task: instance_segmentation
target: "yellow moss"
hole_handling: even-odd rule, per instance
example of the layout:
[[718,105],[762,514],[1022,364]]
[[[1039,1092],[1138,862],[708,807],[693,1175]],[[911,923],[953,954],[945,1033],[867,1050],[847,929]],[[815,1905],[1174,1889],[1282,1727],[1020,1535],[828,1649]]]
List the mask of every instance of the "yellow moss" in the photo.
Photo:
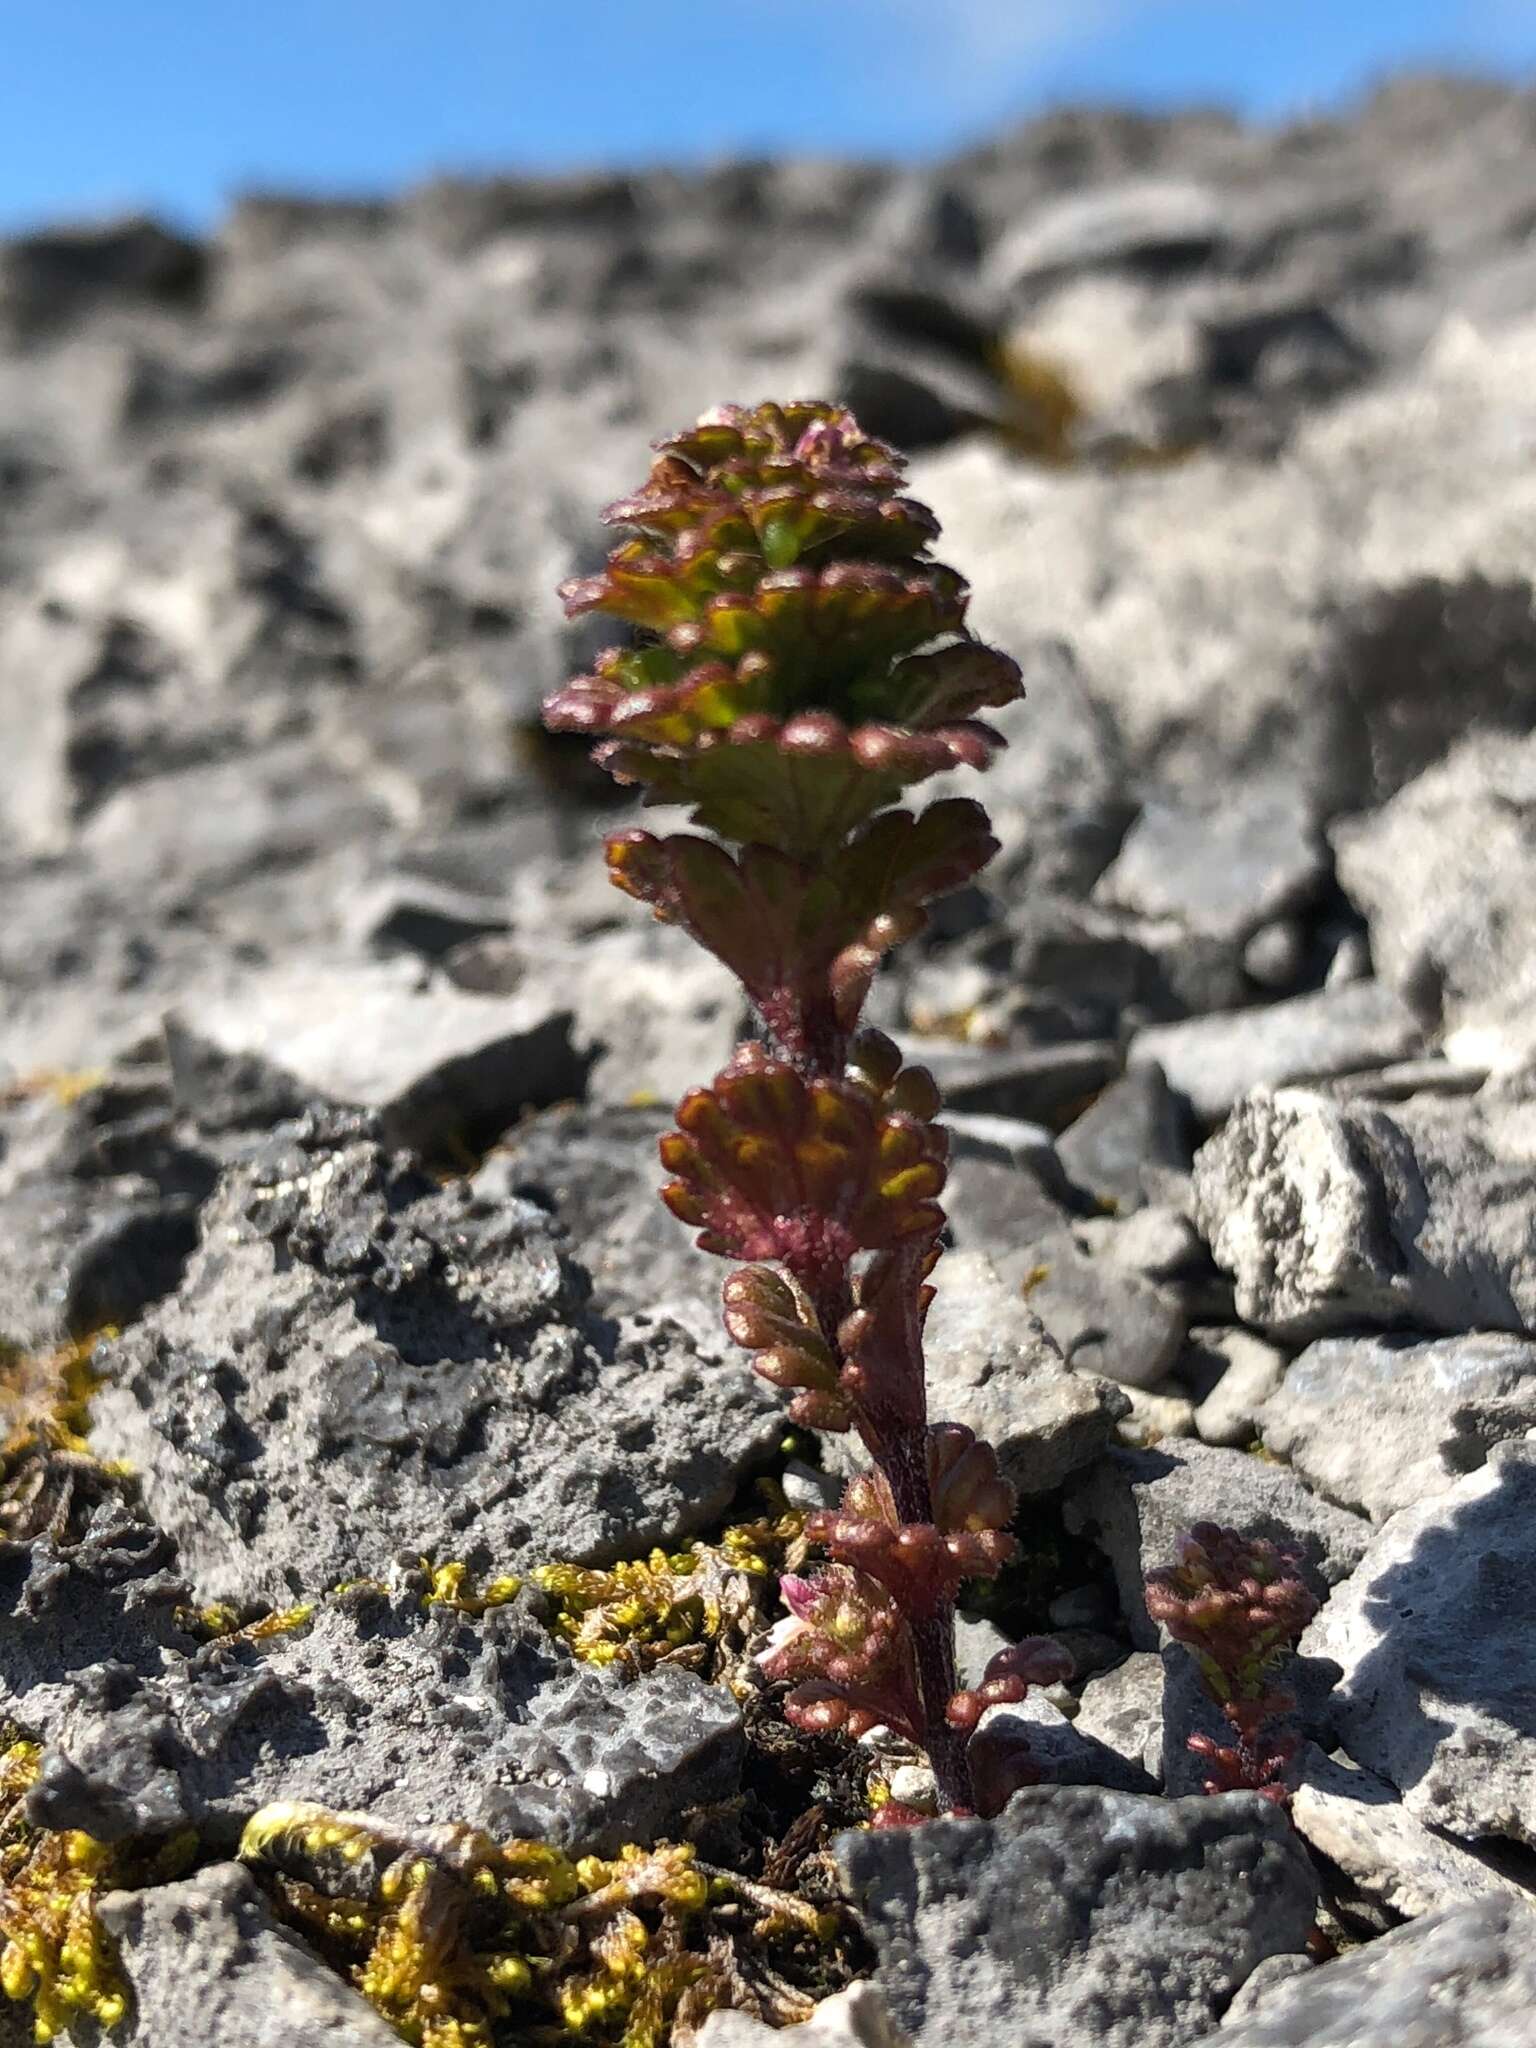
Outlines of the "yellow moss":
[[0,1756],[0,1988],[9,1999],[32,2003],[34,2036],[38,2043],[52,2042],[75,2018],[86,2016],[109,2028],[125,2015],[129,1995],[95,1917],[95,1898],[126,1880],[124,1853],[79,1831],[38,1831],[26,1820],[24,1801],[40,1770],[41,1749],[34,1741],[15,1741]]
[[424,1557],[420,1565],[429,1577],[429,1589],[422,1602],[424,1607],[439,1605],[473,1616],[513,1601],[521,1588],[521,1579],[511,1575],[498,1576],[476,1591],[464,1562],[450,1562],[435,1566]]
[[240,1849],[290,1918],[341,1955],[362,1995],[412,2048],[488,2048],[497,2039],[543,2041],[567,2033],[624,2048],[660,2048],[686,1996],[690,2023],[729,1996],[730,1983],[712,1954],[712,1906],[734,1897],[760,1912],[754,1934],[829,1937],[840,1923],[798,1898],[702,1865],[691,1844],[627,1845],[615,1857],[571,1856],[549,1842],[519,1838],[499,1845],[472,1828],[434,1829],[417,1837],[384,1834],[364,1820],[303,1803],[267,1808],[248,1823]]
[[238,1610],[227,1603],[214,1602],[196,1609],[182,1608],[177,1610],[176,1620],[185,1631],[203,1641],[230,1644],[241,1642],[259,1643],[300,1629],[308,1624],[315,1612],[315,1602],[303,1603],[262,1616],[242,1625]]
[[55,1069],[37,1069],[0,1088],[0,1103],[17,1103],[47,1094],[60,1107],[68,1108],[94,1089],[102,1085],[108,1077],[103,1069],[66,1070]]
[[87,1338],[44,1353],[29,1353],[0,1340],[0,1533],[22,1540],[46,1530],[64,1528],[118,1487],[130,1468],[94,1458],[86,1439],[90,1402],[101,1380],[91,1360],[96,1344],[117,1332],[106,1327]]
[[655,1549],[645,1559],[624,1561],[605,1569],[556,1562],[536,1568],[531,1577],[556,1603],[554,1627],[580,1659],[601,1665],[631,1654],[646,1666],[694,1647],[716,1642],[731,1625],[756,1615],[756,1593],[750,1581],[766,1581],[803,1529],[803,1516],[791,1512],[726,1529],[718,1545],[694,1544],[674,1553]]
[[1075,437],[1086,415],[1086,407],[1069,373],[1059,363],[1028,345],[1017,341],[1003,345],[997,352],[996,366],[1008,400],[1008,413],[1002,424],[1004,435],[1023,452],[1052,465],[1068,465],[1076,456]]

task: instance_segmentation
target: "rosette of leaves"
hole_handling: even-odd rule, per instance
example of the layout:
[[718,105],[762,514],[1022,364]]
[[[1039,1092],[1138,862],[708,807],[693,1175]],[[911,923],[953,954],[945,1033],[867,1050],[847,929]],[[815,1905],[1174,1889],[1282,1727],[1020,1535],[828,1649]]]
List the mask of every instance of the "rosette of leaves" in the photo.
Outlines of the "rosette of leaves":
[[1280,1725],[1296,1706],[1295,1695],[1276,1680],[1319,1605],[1301,1575],[1301,1558],[1294,1550],[1211,1523],[1199,1523],[1177,1538],[1177,1564],[1152,1570],[1146,1577],[1146,1603],[1150,1617],[1190,1650],[1207,1696],[1220,1708],[1234,1735],[1228,1744],[1200,1732],[1189,1735],[1187,1747],[1210,1765],[1205,1791],[1255,1790],[1282,1806],[1290,1801],[1284,1775],[1296,1751],[1296,1739]]
[[966,1693],[956,1687],[952,1620],[961,1583],[996,1572],[1012,1553],[1015,1500],[988,1445],[928,1416],[921,1335],[942,1234],[947,1147],[934,1080],[859,1018],[882,954],[921,929],[930,903],[974,878],[996,849],[983,809],[948,798],[919,813],[897,806],[905,791],[946,767],[985,767],[1002,738],[976,715],[1021,695],[1017,665],[969,635],[964,580],[930,554],[937,521],[903,491],[901,459],[830,404],[723,407],[660,445],[648,482],[605,515],[631,531],[599,574],[564,587],[569,612],[609,614],[633,633],[546,703],[547,724],[592,735],[602,763],[654,803],[685,803],[699,832],[664,837],[628,829],[607,842],[612,881],[721,958],[743,984],[761,1027],[709,1086],[689,1090],[662,1145],[666,1202],[708,1252],[745,1263],[724,1284],[726,1326],[804,1426],[858,1433],[874,1463],[837,1509],[807,1528],[831,1558],[824,1570],[782,1581],[789,1613],[759,1663],[792,1686],[785,1709],[798,1726],[857,1734],[879,1723],[927,1750],[946,1809],[994,1805],[1005,1773],[973,1774],[970,1739],[985,1708],[1065,1670],[1056,1645],[1023,1645]]
[[663,440],[645,486],[606,509],[607,522],[634,529],[598,575],[569,582],[562,592],[568,614],[605,613],[639,630],[637,640],[611,651],[548,700],[546,723],[599,738],[602,763],[661,799],[692,804],[698,823],[727,837],[815,857],[914,782],[962,762],[984,767],[999,739],[975,714],[1020,695],[1017,665],[967,634],[965,582],[928,553],[938,522],[901,490],[902,462],[888,446],[863,433],[848,411],[818,403],[717,408],[690,430]]

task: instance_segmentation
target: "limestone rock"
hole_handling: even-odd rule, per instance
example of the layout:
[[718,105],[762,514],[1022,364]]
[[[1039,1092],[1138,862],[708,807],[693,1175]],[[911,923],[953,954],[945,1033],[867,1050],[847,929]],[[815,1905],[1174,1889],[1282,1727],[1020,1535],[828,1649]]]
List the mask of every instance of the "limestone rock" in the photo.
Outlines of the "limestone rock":
[[1536,936],[1530,921],[1536,874],[1536,737],[1474,732],[1446,758],[1405,787],[1379,811],[1334,826],[1341,884],[1368,919],[1377,971],[1445,1037],[1451,1055],[1506,1068],[1526,1062],[1536,1047],[1530,1019],[1536,988]]
[[1263,1409],[1261,1424],[1265,1447],[1283,1458],[1319,1493],[1378,1522],[1448,1489],[1485,1462],[1493,1445],[1536,1431],[1536,1343],[1492,1333],[1423,1341],[1391,1336],[1321,1339],[1296,1358]]
[[1315,1908],[1315,1882],[1304,1852],[1277,1810],[1253,1796],[1176,1802],[1082,1787],[1038,1787],[1018,1793],[997,1821],[941,1820],[919,1828],[839,1837],[838,1860],[879,1959],[875,1981],[919,2048],[942,2041],[1091,2038],[1106,2048],[1172,2048],[1212,2024],[1253,1968],[1268,1955],[1302,1950]]
[[1529,2048],[1536,2039],[1536,1962],[1532,1961],[1530,1909],[1503,1898],[1454,1907],[1400,1928],[1361,1949],[1276,1988],[1247,2019],[1200,2039],[1196,2048],[1400,2048],[1416,2040],[1435,2048]]
[[1536,1107],[1521,1093],[1489,1089],[1468,1103],[1422,1096],[1388,1108],[1297,1089],[1261,1091],[1243,1101],[1195,1161],[1195,1214],[1219,1265],[1234,1275],[1241,1318],[1272,1335],[1301,1339],[1368,1324],[1457,1332],[1481,1328],[1519,1332],[1536,1322],[1536,1231],[1525,1187],[1536,1153]]
[[1303,1652],[1333,1659],[1343,1668],[1334,1709],[1339,1739],[1351,1758],[1397,1787],[1411,1816],[1465,1841],[1498,1835],[1536,1846],[1536,1719],[1532,1713],[1531,1642],[1536,1616],[1536,1579],[1531,1556],[1536,1519],[1536,1442],[1524,1439],[1497,1446],[1481,1468],[1421,1505],[1404,1509],[1383,1526],[1348,1584],[1340,1588],[1303,1637]]
[[101,1926],[116,1947],[133,1996],[132,2017],[121,2038],[136,2048],[178,2048],[197,2040],[218,2041],[222,2048],[289,2048],[301,2041],[309,2048],[390,2048],[398,2036],[333,1969],[321,1961],[294,1932],[276,1925],[249,1874],[237,1864],[215,1864],[187,1880],[141,1891],[109,1893],[98,1906]]
[[1391,1064],[1416,1050],[1422,1034],[1418,1021],[1393,989],[1366,979],[1265,1005],[1151,1026],[1135,1035],[1127,1056],[1132,1067],[1150,1060],[1160,1066],[1170,1086],[1188,1098],[1197,1116],[1208,1125],[1224,1117],[1243,1096],[1260,1087],[1277,1087]]
[[93,1434],[101,1453],[131,1461],[151,1512],[174,1536],[204,1595],[286,1601],[380,1570],[400,1551],[498,1572],[552,1557],[600,1562],[695,1532],[725,1505],[743,1474],[771,1451],[782,1429],[777,1402],[718,1338],[709,1351],[657,1307],[612,1324],[585,1312],[586,1278],[561,1255],[546,1210],[516,1198],[499,1202],[457,1183],[438,1190],[407,1155],[388,1151],[366,1119],[333,1112],[286,1127],[228,1175],[204,1213],[202,1245],[178,1294],[111,1350]]
[[1290,1811],[1297,1830],[1319,1853],[1343,1870],[1362,1893],[1404,1918],[1416,1918],[1482,1897],[1507,1897],[1536,1908],[1536,1892],[1501,1870],[1496,1856],[1462,1846],[1414,1819],[1386,1781],[1325,1754],[1314,1744],[1306,1744],[1293,1769],[1294,1785]]

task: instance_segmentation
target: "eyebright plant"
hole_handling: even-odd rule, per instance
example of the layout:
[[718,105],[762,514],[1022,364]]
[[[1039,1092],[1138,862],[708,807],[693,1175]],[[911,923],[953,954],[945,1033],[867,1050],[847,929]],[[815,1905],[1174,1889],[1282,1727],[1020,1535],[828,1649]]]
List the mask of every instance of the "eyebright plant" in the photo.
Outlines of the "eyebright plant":
[[1012,1554],[1015,1499],[990,1448],[960,1424],[928,1421],[921,1333],[941,1238],[947,1146],[934,1079],[859,1019],[880,956],[922,928],[928,904],[971,880],[997,850],[984,811],[972,801],[945,799],[918,813],[896,806],[906,789],[956,764],[985,768],[1003,739],[975,714],[1022,696],[1017,664],[968,633],[964,580],[929,554],[938,522],[901,489],[903,462],[845,411],[821,402],[720,408],[661,444],[646,484],[603,516],[631,530],[599,574],[563,586],[568,614],[606,613],[636,630],[545,703],[547,726],[592,737],[599,762],[651,802],[689,805],[696,834],[616,833],[606,844],[611,880],[716,955],[741,980],[762,1029],[709,1085],[689,1091],[661,1145],[667,1203],[709,1253],[746,1262],[723,1283],[725,1326],[805,1427],[858,1433],[873,1463],[836,1509],[812,1517],[807,1532],[831,1554],[823,1570],[781,1581],[788,1612],[761,1661],[770,1678],[795,1682],[784,1710],[802,1730],[859,1735],[881,1724],[927,1751],[946,1811],[991,1811],[1025,1773],[992,1742],[971,1755],[970,1738],[985,1708],[1067,1674],[1064,1652],[1042,1639],[1001,1652],[973,1691],[956,1686],[955,1595],[965,1579],[995,1574]]
[[1205,1791],[1255,1790],[1282,1807],[1290,1802],[1284,1775],[1296,1752],[1296,1739],[1278,1725],[1296,1708],[1295,1695],[1274,1681],[1319,1605],[1301,1576],[1301,1559],[1296,1551],[1210,1523],[1199,1523],[1178,1538],[1176,1565],[1153,1570],[1145,1580],[1149,1616],[1192,1652],[1205,1692],[1223,1713],[1234,1734],[1228,1745],[1202,1733],[1190,1734],[1187,1747],[1210,1765]]

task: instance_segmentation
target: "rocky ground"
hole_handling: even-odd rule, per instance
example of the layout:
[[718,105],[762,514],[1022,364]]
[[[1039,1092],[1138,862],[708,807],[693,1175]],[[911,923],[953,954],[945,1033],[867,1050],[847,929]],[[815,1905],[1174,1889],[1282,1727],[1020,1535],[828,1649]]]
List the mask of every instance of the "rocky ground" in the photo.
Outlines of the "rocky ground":
[[[822,163],[737,163],[703,174],[435,185],[377,205],[252,198],[205,244],[141,223],[0,245],[0,1718],[18,1740],[0,1772],[0,1936],[132,1999],[113,2038],[151,2048],[421,2040],[424,2008],[383,1967],[407,1934],[494,2015],[475,1882],[523,1885],[525,1954],[501,1954],[499,2042],[538,2039],[517,1971],[584,1987],[562,2023],[634,2043],[686,1947],[730,2004],[698,2037],[726,2048],[824,2003],[804,2043],[1372,2048],[1536,2042],[1536,830],[1536,98],[1486,86],[1397,84],[1346,118],[1262,132],[1213,116],[1054,115],[924,173]],[[739,1674],[766,1583],[720,1531],[755,1516],[765,1565],[792,1539],[779,1516],[826,1484],[717,1329],[714,1271],[652,1194],[665,1104],[720,1063],[744,1023],[725,974],[606,887],[595,846],[627,806],[535,725],[538,700],[584,656],[552,587],[601,559],[595,507],[641,476],[647,439],[720,400],[828,394],[910,449],[984,633],[1024,662],[1029,692],[986,790],[1004,851],[877,983],[874,1014],[943,1080],[956,1136],[952,1237],[933,1325],[934,1408],[992,1436],[1023,1497],[1024,1562],[966,1638],[978,1666],[999,1630],[1060,1632],[1080,1677],[1030,1710],[1045,1778],[996,1821],[852,1834],[867,1760],[798,1751]],[[1202,1517],[1300,1542],[1324,1605],[1305,1642],[1295,1823],[1249,1795],[1198,1797],[1187,1664],[1147,1618],[1140,1579]],[[704,1951],[683,1862],[622,1855],[669,1840],[721,1871]],[[701,1539],[664,1588],[579,1576]],[[549,1865],[512,1871],[453,1823],[544,1843]],[[663,1619],[644,1653],[601,1636],[623,1599]]]

